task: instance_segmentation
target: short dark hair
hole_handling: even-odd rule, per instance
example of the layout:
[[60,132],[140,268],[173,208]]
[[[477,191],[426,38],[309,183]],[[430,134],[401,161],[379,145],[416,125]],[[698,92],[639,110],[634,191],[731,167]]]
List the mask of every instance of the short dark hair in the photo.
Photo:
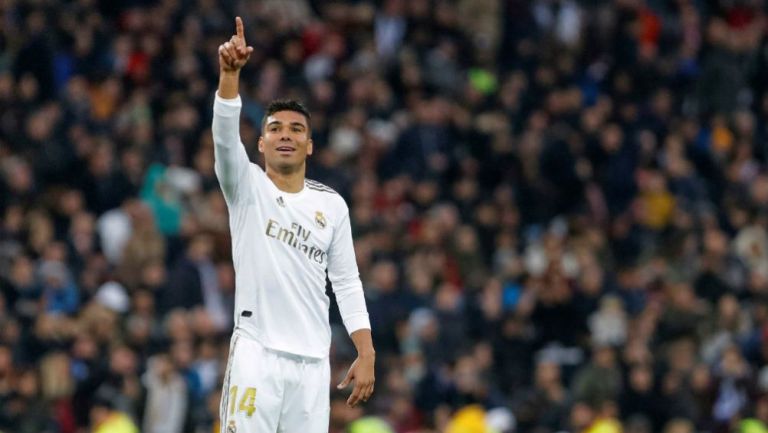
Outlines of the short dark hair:
[[289,99],[279,99],[271,101],[268,105],[262,121],[262,131],[266,126],[267,118],[276,113],[282,111],[293,111],[302,114],[306,120],[308,129],[311,129],[310,120],[311,122],[311,116],[309,111],[300,101]]

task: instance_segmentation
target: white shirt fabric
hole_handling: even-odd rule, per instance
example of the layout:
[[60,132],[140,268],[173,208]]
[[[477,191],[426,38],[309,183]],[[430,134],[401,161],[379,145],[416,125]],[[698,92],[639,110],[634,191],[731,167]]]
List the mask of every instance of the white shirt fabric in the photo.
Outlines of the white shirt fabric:
[[[304,188],[299,193],[287,193],[279,190],[258,165],[250,162],[239,136],[241,99],[224,99],[216,94],[212,129],[215,146],[215,168],[229,211],[234,268],[236,273],[235,320],[237,328],[269,349],[314,358],[328,357],[331,336],[328,314],[330,301],[325,293],[327,270],[347,333],[370,327],[365,301],[354,252],[348,208],[342,197],[326,186],[311,180],[305,180]],[[242,311],[251,311],[251,317],[242,317]]]
[[124,248],[132,234],[132,224],[131,219],[123,209],[119,208],[115,208],[103,214],[97,221],[97,228],[101,241],[101,248],[110,264],[116,264],[120,262]]

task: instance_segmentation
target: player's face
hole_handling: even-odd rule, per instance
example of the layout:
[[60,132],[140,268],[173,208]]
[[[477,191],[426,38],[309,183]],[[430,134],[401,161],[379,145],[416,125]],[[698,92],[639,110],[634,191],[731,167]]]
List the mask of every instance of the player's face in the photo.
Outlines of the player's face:
[[307,156],[312,154],[312,142],[310,138],[310,133],[306,118],[300,113],[292,111],[279,111],[269,116],[266,120],[265,126],[259,141],[259,151],[264,153],[266,163],[271,167],[283,171],[288,171],[296,168],[304,164]]

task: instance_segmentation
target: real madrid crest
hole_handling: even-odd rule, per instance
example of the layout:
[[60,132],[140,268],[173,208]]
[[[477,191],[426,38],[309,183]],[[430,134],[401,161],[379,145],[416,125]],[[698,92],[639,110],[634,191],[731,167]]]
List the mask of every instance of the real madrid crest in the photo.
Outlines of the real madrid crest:
[[327,224],[326,220],[322,212],[318,211],[316,211],[315,218],[315,222],[317,226],[321,229],[325,228]]
[[227,428],[226,432],[229,433],[236,433],[237,429],[236,430],[236,425],[234,420],[230,420],[227,426]]

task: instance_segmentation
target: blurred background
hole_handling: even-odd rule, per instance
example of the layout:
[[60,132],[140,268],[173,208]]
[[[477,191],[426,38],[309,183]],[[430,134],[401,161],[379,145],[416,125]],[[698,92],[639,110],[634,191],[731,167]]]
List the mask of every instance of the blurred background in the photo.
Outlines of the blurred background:
[[[768,433],[768,65],[767,4],[762,0],[132,0],[0,0],[0,431],[7,433],[216,433],[220,390],[232,324],[234,281],[226,207],[213,172],[211,113],[218,72],[216,48],[234,33],[234,15],[242,15],[254,54],[242,75],[242,137],[253,160],[264,106],[274,97],[298,97],[310,107],[316,152],[309,161],[309,176],[338,190],[349,202],[357,257],[372,321],[378,368],[375,398],[360,408],[345,407],[346,393],[332,392],[331,433],[619,433]],[[334,309],[333,383],[340,381],[356,354]]]

